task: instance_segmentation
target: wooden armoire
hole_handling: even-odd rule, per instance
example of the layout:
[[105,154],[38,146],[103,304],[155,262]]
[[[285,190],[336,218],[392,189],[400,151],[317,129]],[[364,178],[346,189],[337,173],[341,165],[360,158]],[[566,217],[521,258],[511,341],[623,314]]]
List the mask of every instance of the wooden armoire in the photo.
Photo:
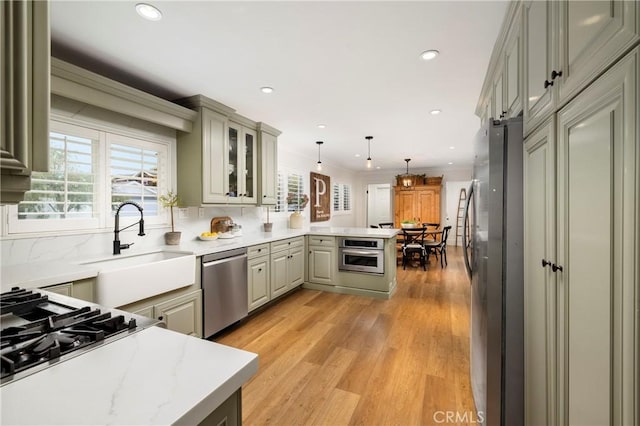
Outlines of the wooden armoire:
[[412,220],[421,223],[440,223],[441,199],[441,185],[420,185],[410,187],[394,186],[394,227],[401,228],[401,221]]

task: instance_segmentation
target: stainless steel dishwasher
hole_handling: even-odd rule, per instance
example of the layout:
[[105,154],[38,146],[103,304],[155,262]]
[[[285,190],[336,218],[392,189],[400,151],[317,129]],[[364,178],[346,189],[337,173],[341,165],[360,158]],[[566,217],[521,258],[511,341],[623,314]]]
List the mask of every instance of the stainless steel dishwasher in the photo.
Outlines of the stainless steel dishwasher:
[[203,308],[204,338],[209,337],[230,325],[240,320],[248,315],[248,289],[247,252],[246,248],[240,248],[202,256],[202,267],[201,284],[203,292]]

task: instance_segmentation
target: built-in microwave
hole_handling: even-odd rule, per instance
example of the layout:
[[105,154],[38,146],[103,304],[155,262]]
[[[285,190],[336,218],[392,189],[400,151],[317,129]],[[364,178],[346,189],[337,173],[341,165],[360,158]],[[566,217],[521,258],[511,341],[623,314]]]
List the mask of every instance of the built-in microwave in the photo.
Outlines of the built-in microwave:
[[384,239],[368,238],[343,237],[339,239],[339,270],[344,271],[377,274],[384,274]]

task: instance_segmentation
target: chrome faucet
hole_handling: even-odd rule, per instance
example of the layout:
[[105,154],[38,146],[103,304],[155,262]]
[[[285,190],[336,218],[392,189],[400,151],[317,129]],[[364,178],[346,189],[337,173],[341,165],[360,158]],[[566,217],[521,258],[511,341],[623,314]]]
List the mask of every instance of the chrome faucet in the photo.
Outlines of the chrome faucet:
[[[120,231],[127,229],[139,223],[139,236],[144,236],[144,226],[143,209],[136,203],[132,201],[125,201],[119,205],[116,211],[115,220],[114,238],[113,245],[113,254],[116,255],[120,254],[122,249],[127,249],[134,243],[125,244],[121,244],[119,239],[119,235]],[[132,205],[136,207],[139,211],[141,217],[139,221],[125,227],[119,230],[119,216],[120,210],[126,205]]]

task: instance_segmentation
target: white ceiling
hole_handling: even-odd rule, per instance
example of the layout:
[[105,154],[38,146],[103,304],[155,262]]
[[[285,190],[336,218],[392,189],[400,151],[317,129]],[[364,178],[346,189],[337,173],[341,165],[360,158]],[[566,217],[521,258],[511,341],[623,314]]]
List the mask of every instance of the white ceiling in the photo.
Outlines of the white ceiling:
[[[51,5],[53,55],[168,99],[202,94],[230,106],[246,117],[272,125],[283,132],[278,141],[288,149],[317,158],[317,140],[323,140],[322,163],[357,170],[366,170],[367,144],[364,136],[372,135],[371,154],[375,165],[385,169],[405,168],[404,158],[411,158],[410,168],[469,165],[472,159],[472,139],[480,123],[474,112],[492,49],[507,7],[506,1],[321,2],[299,1],[221,2],[149,1],[163,12],[163,20],[156,22],[143,20],[135,12],[135,2],[125,1],[53,1]],[[420,52],[435,48],[442,53],[433,61],[419,59]],[[276,90],[268,96],[259,91],[260,86],[271,86]],[[432,109],[442,109],[442,114],[435,116],[428,114]]]

